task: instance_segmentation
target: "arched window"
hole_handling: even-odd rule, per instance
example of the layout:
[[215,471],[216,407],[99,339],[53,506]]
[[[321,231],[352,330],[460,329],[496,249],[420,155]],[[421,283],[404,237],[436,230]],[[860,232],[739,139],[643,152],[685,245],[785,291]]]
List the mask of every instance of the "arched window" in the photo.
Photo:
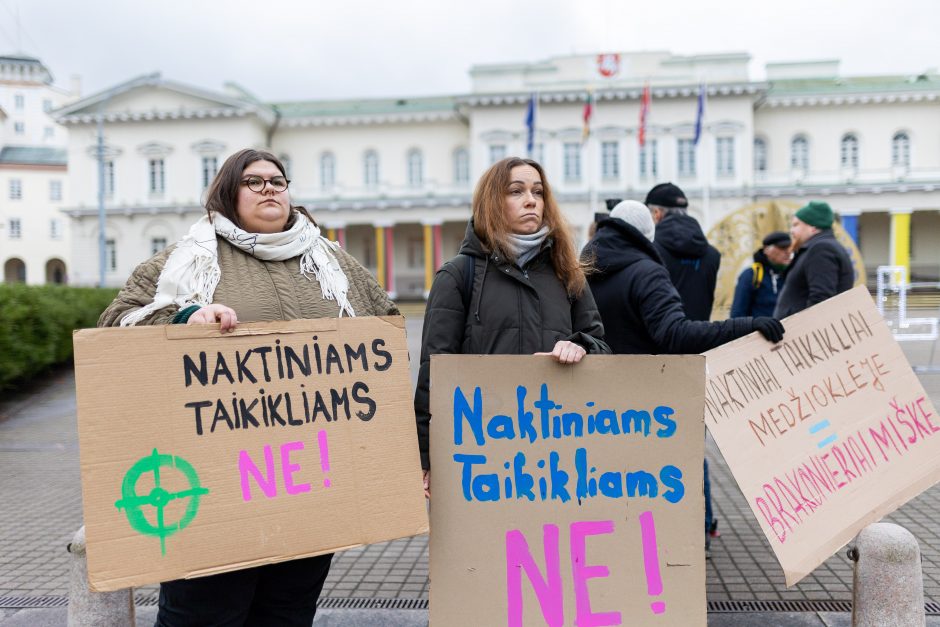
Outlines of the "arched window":
[[805,135],[796,135],[791,141],[791,159],[790,157],[791,168],[804,171],[808,171],[809,165],[808,140]]
[[464,184],[469,183],[469,155],[466,148],[461,147],[456,149],[453,156],[453,174],[454,182],[458,184]]
[[4,281],[7,283],[25,283],[26,279],[26,265],[21,259],[13,257],[7,260],[4,265]]
[[53,258],[48,261],[46,265],[46,283],[59,284],[64,284],[66,281],[66,265],[61,259]]
[[892,147],[891,151],[892,165],[896,167],[905,168],[910,168],[910,139],[908,134],[903,131],[899,131],[892,137]]
[[847,133],[842,138],[840,142],[840,166],[844,169],[858,170],[859,158],[858,139],[856,135],[852,133]]
[[766,172],[768,168],[767,153],[767,147],[766,140],[762,138],[754,138],[753,155],[754,171],[760,173]]
[[377,187],[379,182],[379,159],[376,150],[368,150],[364,153],[363,160],[363,180],[366,188],[373,189]]
[[321,188],[325,190],[331,189],[335,184],[335,158],[332,152],[323,152],[320,158],[320,172]]
[[419,149],[415,148],[408,151],[407,156],[407,181],[409,186],[415,188],[423,186],[424,181],[423,170],[423,157],[422,153]]

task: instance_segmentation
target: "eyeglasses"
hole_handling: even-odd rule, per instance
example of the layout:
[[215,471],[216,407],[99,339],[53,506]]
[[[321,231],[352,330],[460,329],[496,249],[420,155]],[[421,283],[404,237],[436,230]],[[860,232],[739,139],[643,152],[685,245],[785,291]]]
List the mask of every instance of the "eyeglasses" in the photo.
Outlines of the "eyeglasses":
[[288,189],[290,181],[283,176],[276,176],[269,179],[265,179],[259,176],[250,176],[240,181],[245,185],[253,192],[260,193],[265,189],[265,184],[269,183],[274,190],[278,192],[282,192]]

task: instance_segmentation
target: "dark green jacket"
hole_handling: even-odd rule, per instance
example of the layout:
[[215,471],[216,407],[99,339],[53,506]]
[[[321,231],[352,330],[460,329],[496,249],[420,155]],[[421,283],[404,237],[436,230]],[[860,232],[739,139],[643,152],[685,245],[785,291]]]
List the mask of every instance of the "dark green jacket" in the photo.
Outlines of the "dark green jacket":
[[464,265],[459,258],[446,262],[437,273],[430,292],[424,320],[421,357],[415,400],[415,409],[423,469],[429,468],[429,378],[430,356],[434,354],[528,354],[551,351],[558,340],[567,340],[580,344],[590,353],[611,353],[603,338],[603,325],[591,292],[587,287],[579,297],[569,298],[564,285],[555,275],[550,258],[550,245],[543,246],[543,250],[522,269],[494,253],[488,256],[470,223],[459,253],[474,258],[473,282],[468,311],[464,306]]

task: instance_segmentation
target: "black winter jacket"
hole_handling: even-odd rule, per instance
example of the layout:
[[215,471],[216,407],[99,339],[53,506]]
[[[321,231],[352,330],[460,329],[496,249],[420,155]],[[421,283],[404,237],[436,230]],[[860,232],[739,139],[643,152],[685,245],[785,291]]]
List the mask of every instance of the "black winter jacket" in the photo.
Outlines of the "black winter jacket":
[[612,218],[600,221],[595,237],[584,250],[585,257],[593,259],[596,270],[589,277],[589,283],[605,326],[605,338],[615,354],[697,354],[747,334],[753,330],[752,318],[748,317],[712,322],[690,320],[684,312],[681,300],[657,251],[651,242],[636,229],[622,220]]
[[474,258],[473,286],[468,312],[463,308],[464,266],[458,258],[444,263],[436,275],[429,296],[424,319],[421,360],[414,403],[422,465],[426,469],[430,468],[429,447],[429,378],[430,356],[434,354],[528,354],[551,351],[558,340],[567,340],[580,344],[589,353],[611,353],[603,338],[605,329],[589,288],[579,297],[570,299],[563,284],[557,277],[551,264],[549,244],[522,268],[496,255],[485,252],[471,222],[459,252]]
[[685,214],[667,214],[655,227],[655,246],[667,268],[671,279],[681,298],[686,316],[691,320],[710,320],[721,256],[719,251],[709,244],[703,231],[697,220]]
[[851,259],[845,249],[836,239],[830,228],[819,232],[799,248],[784,275],[785,283],[779,296],[773,317],[783,318],[801,311],[853,287],[855,275]]

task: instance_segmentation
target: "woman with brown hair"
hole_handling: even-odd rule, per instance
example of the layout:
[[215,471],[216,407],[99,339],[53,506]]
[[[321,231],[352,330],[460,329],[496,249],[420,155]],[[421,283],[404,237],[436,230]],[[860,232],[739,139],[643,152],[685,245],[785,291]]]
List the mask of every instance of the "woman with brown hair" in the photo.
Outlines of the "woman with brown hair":
[[430,292],[424,320],[421,359],[415,402],[415,409],[426,495],[430,487],[429,428],[429,370],[431,354],[546,354],[561,364],[576,364],[588,353],[609,353],[599,313],[586,282],[570,228],[555,201],[542,167],[533,160],[507,157],[491,166],[482,176],[473,195],[471,219],[457,257],[443,264],[436,276]]
[[[183,239],[138,266],[116,298],[99,320],[98,326],[218,323],[222,332],[233,331],[240,321],[267,321],[348,316],[397,315],[398,309],[368,271],[336,244],[322,237],[315,221],[305,209],[291,204],[284,167],[273,154],[247,148],[227,158],[207,193],[206,212]],[[235,625],[311,625],[318,599],[329,570],[332,555],[322,555],[203,577],[161,583],[157,626]]]

